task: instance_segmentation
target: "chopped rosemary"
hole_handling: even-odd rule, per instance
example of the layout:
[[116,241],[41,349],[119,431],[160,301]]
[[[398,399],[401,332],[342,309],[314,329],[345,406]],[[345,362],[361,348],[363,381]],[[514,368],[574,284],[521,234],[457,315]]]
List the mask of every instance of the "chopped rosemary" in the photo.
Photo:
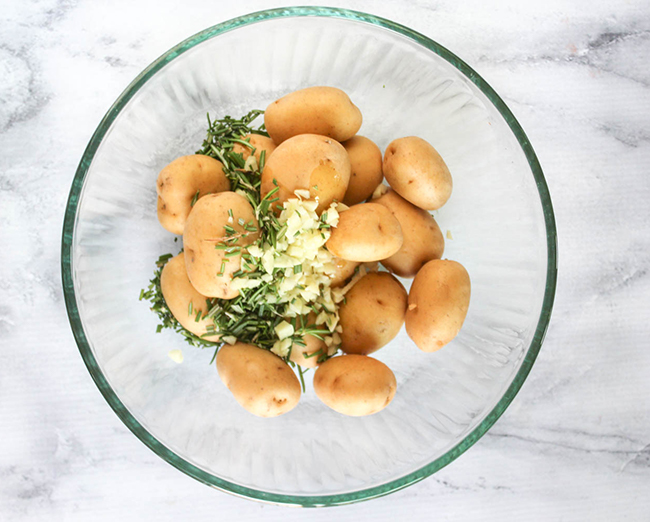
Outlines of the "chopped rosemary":
[[199,197],[200,191],[201,190],[197,190],[191,202],[191,206],[193,207],[197,201]]

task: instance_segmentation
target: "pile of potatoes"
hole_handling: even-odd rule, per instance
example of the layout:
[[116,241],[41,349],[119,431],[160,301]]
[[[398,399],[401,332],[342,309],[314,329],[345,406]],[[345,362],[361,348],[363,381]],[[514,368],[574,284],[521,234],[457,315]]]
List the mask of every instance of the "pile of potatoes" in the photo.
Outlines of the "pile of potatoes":
[[[356,134],[362,125],[362,114],[343,91],[330,87],[311,87],[290,93],[267,106],[264,119],[270,138],[252,135],[257,151],[266,150],[266,161],[261,180],[262,197],[278,186],[276,209],[297,190],[309,192],[310,198],[317,200],[319,214],[337,200],[350,208],[340,213],[338,226],[333,228],[325,247],[339,260],[341,269],[332,284],[344,285],[362,263],[380,262],[389,272],[370,272],[357,279],[339,309],[343,353],[318,365],[313,380],[316,395],[329,407],[345,415],[360,416],[376,413],[389,405],[396,391],[396,377],[385,364],[369,356],[391,341],[405,323],[407,334],[423,352],[439,350],[459,333],[468,310],[470,298],[470,279],[464,267],[455,261],[441,260],[444,250],[443,234],[429,211],[441,208],[452,194],[452,178],[444,161],[432,145],[418,137],[403,137],[390,142],[382,158],[380,148],[368,138]],[[178,159],[160,173],[158,184],[158,211],[161,224],[174,233],[183,234],[185,259],[168,263],[162,275],[163,294],[171,310],[187,310],[188,300],[203,296],[231,299],[239,293],[229,288],[229,276],[214,280],[215,267],[222,266],[228,275],[239,269],[239,257],[224,258],[211,242],[223,238],[229,208],[235,213],[234,227],[248,245],[257,235],[237,227],[238,217],[255,221],[253,210],[244,198],[232,192],[217,160],[197,155]],[[297,405],[301,392],[299,381],[287,363],[272,353],[248,344],[223,345],[215,359],[219,376],[241,405],[256,416],[271,417],[285,413]],[[321,348],[316,341],[304,348],[293,346],[291,360],[305,366],[317,366],[317,357],[305,358],[304,354]],[[414,279],[409,293],[394,275]],[[199,321],[190,325],[198,336],[207,327]],[[198,192],[199,198],[191,208],[190,201]],[[244,146],[242,153],[251,154]]]

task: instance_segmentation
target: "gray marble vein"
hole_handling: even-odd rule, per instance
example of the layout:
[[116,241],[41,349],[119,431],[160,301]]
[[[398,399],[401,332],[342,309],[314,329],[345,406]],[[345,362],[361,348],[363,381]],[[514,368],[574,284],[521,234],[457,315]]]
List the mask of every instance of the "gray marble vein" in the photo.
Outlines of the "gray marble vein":
[[385,498],[342,508],[303,511],[258,504],[209,489],[164,463],[133,436],[106,405],[83,365],[70,331],[61,291],[59,256],[61,226],[70,183],[87,142],[109,105],[144,67],[176,43],[211,24],[271,5],[258,0],[232,4],[162,0],[155,3],[99,0],[4,2],[0,2],[0,393],[0,521],[53,520],[362,520],[650,520],[650,66],[650,5],[647,0],[508,1],[331,1],[326,4],[366,11],[398,21],[442,43],[464,59],[501,94],[524,127],[544,169],[557,213],[560,256],[558,288],[553,319],[542,351],[524,387],[495,427],[464,455],[432,477]]

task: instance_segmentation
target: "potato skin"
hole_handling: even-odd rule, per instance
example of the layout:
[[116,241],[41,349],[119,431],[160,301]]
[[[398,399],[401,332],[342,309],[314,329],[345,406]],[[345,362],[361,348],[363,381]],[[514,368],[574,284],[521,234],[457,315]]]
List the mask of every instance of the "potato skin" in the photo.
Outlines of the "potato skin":
[[345,260],[334,256],[332,261],[335,267],[335,271],[331,275],[330,287],[334,288],[337,287],[342,286],[353,276],[356,269],[359,264],[359,262]]
[[157,179],[157,207],[158,219],[163,227],[174,234],[182,234],[186,220],[192,208],[191,204],[198,190],[200,198],[210,193],[216,193],[230,190],[230,183],[223,171],[223,166],[220,161],[205,155],[189,155],[177,158],[161,170]]
[[331,358],[321,364],[315,372],[313,384],[315,393],[322,402],[335,411],[350,416],[362,416],[374,414],[385,408],[393,399],[397,386],[394,374],[385,364],[373,358],[361,355],[344,355]]
[[426,210],[434,210],[443,206],[449,198],[453,187],[452,178],[448,168],[444,161],[432,145],[420,138],[412,136],[394,140],[389,145],[384,153],[383,173],[390,186],[401,196],[415,205]]
[[404,287],[394,276],[386,272],[372,272],[359,279],[356,283],[347,293],[339,309],[340,324],[342,328],[342,350],[348,354],[367,355],[376,351],[390,342],[399,332],[404,322],[408,296]]
[[225,345],[220,348],[216,360],[216,364],[219,376],[222,381],[231,392],[238,403],[248,411],[259,417],[275,417],[288,412],[298,404],[301,394],[301,387],[297,377],[288,365],[279,357],[269,351],[244,343],[237,343],[233,345]]
[[[265,156],[265,162],[274,151],[277,146],[271,138],[258,134],[252,133],[241,137],[244,141],[248,140],[251,145],[256,149],[253,154],[259,163],[262,150],[266,151]],[[251,149],[239,143],[235,143],[232,150],[233,152],[242,154],[243,159],[246,160],[251,154]]]
[[372,141],[365,137],[357,135],[342,143],[349,155],[351,166],[351,175],[349,184],[343,200],[346,205],[351,206],[362,202],[368,199],[372,194],[375,189],[383,180],[382,161],[382,155],[378,146]]
[[290,198],[295,198],[294,190],[308,190],[312,199],[319,197],[319,204],[316,210],[319,214],[335,200],[342,201],[349,182],[351,169],[348,154],[340,143],[325,136],[313,134],[303,134],[289,139],[279,145],[266,163],[262,175],[261,193],[263,197],[276,187],[272,181],[277,180],[279,190],[276,195],[280,200],[273,204],[280,205]]
[[[207,297],[201,294],[192,286],[187,275],[184,254],[181,253],[168,261],[163,268],[160,278],[161,290],[167,306],[172,314],[185,329],[200,337],[207,333],[207,325],[214,325],[213,320],[202,317],[198,322],[194,320],[199,310],[204,317],[208,312],[206,301]],[[214,342],[219,340],[219,335],[211,335],[205,339]],[[192,305],[192,315],[188,314],[190,301]]]
[[[222,243],[227,236],[224,226],[228,225],[241,235],[235,245],[245,247],[257,239],[259,232],[248,232],[237,222],[241,217],[246,224],[252,221],[253,227],[258,228],[258,223],[253,210],[246,198],[233,192],[224,192],[205,196],[197,201],[188,217],[183,236],[184,252],[187,271],[190,282],[204,296],[231,299],[239,295],[239,291],[231,288],[230,284],[233,273],[240,269],[241,254],[226,259],[224,250],[217,250],[215,246]],[[216,275],[221,271],[222,262],[226,262],[223,276]],[[232,210],[233,218],[229,222],[228,210]]]
[[383,260],[399,251],[403,242],[403,236],[399,222],[386,207],[375,203],[362,203],[340,213],[338,226],[332,229],[330,237],[326,243],[326,247],[334,256],[351,261],[364,262],[371,262]]
[[422,351],[429,352],[437,351],[452,340],[459,332],[466,317],[470,302],[471,286],[469,275],[465,269],[460,263],[449,260],[432,260],[423,266],[416,276],[411,287],[408,299],[408,306],[405,318],[406,330],[409,336]]
[[414,277],[423,265],[432,259],[440,259],[443,255],[445,244],[443,235],[437,223],[431,214],[427,211],[417,207],[403,198],[392,189],[387,189],[386,193],[371,201],[387,207],[400,223],[404,240],[402,246],[398,252],[386,259],[382,260],[382,264],[392,272],[402,277]]
[[318,134],[330,137],[339,142],[349,139],[356,134],[362,123],[362,116],[360,111],[352,102],[346,93],[338,88],[321,86],[316,86],[295,91],[286,95],[270,104],[266,109],[264,117],[266,129],[273,141],[278,145],[291,137],[302,134]]

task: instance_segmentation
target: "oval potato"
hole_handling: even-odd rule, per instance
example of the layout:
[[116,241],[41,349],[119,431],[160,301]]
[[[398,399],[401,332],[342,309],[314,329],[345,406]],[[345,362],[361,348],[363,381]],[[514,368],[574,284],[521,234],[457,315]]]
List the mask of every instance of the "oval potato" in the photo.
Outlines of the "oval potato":
[[346,205],[351,206],[366,200],[370,197],[375,189],[383,181],[382,160],[382,155],[378,146],[372,141],[365,137],[357,135],[342,143],[349,155],[351,166],[351,175],[349,184],[343,200]]
[[179,235],[183,233],[186,220],[192,208],[192,202],[196,196],[200,198],[210,193],[215,193],[230,190],[230,183],[223,171],[223,166],[221,162],[208,156],[198,154],[179,157],[162,169],[157,178],[157,212],[159,221],[166,230]]
[[[252,133],[246,135],[241,138],[243,141],[247,141],[253,146],[255,150],[253,154],[259,164],[261,152],[265,150],[265,161],[269,159],[270,155],[274,152],[276,145],[274,141],[270,138],[259,134]],[[237,142],[235,142],[232,149],[233,152],[241,154],[244,160],[247,160],[250,156],[253,149]]]
[[404,322],[408,296],[404,287],[394,276],[386,272],[372,272],[359,279],[353,287],[346,293],[344,302],[340,305],[339,312],[342,342],[341,347],[345,353],[352,354],[367,355],[376,351],[390,342],[399,332]]
[[[232,274],[241,268],[241,255],[225,258],[225,251],[214,248],[218,245],[224,245],[228,235],[224,227],[228,225],[234,229],[238,241],[231,243],[235,246],[244,247],[255,241],[259,237],[259,232],[249,232],[239,222],[240,217],[246,225],[250,224],[257,229],[258,225],[253,209],[246,198],[234,192],[223,192],[203,197],[196,202],[187,220],[183,237],[185,261],[189,280],[198,292],[206,296],[230,299],[239,296],[239,290],[231,289]],[[232,218],[228,214],[232,211]]]
[[224,345],[219,349],[216,360],[216,364],[219,376],[224,384],[231,392],[238,403],[248,411],[259,417],[274,417],[288,412],[298,404],[301,394],[301,387],[297,377],[288,365],[279,357],[269,351],[244,343],[236,343],[232,345]]
[[385,364],[373,358],[361,355],[344,355],[331,358],[320,365],[315,373],[313,383],[315,393],[322,402],[332,409],[345,415],[354,416],[364,416],[379,412],[387,406],[393,399],[397,386],[394,374]]
[[405,199],[424,210],[434,210],[443,206],[449,198],[453,187],[452,178],[448,168],[444,161],[433,146],[421,138],[411,136],[394,140],[389,145],[384,154],[383,172],[387,181],[394,190]]
[[319,204],[316,210],[319,214],[335,200],[342,201],[349,182],[351,167],[347,153],[341,144],[334,140],[325,136],[313,134],[303,134],[289,139],[279,145],[266,163],[262,173],[261,193],[263,197],[275,188],[274,179],[280,188],[276,195],[280,199],[275,204],[276,208],[290,198],[295,198],[295,190],[309,190],[311,200],[318,197]]
[[352,102],[346,93],[338,88],[322,86],[315,86],[292,92],[270,104],[265,111],[264,119],[267,132],[276,144],[280,144],[291,137],[302,134],[318,134],[330,137],[340,142],[349,139],[356,134],[362,123],[362,116],[360,111]]
[[375,203],[362,203],[340,213],[337,227],[332,228],[330,237],[326,243],[327,249],[337,257],[351,261],[364,262],[380,261],[396,253],[401,248],[403,241],[402,231],[399,222],[386,207]]
[[383,186],[384,190],[378,192],[383,192],[378,198],[373,198],[372,202],[380,204],[388,208],[400,223],[404,240],[401,248],[397,253],[383,260],[382,264],[391,271],[402,277],[414,277],[423,265],[432,259],[440,259],[443,255],[445,243],[443,235],[436,221],[429,212],[414,205],[403,198],[393,190]]
[[422,351],[429,352],[436,351],[452,340],[460,331],[468,311],[471,292],[471,285],[468,273],[460,263],[449,260],[433,260],[425,264],[415,277],[410,290],[405,321],[406,330],[409,336]]
[[[168,309],[180,324],[187,330],[200,337],[208,332],[207,327],[214,324],[213,320],[203,317],[208,314],[207,297],[201,294],[193,287],[188,278],[185,263],[184,254],[181,253],[168,261],[163,268],[160,278],[160,283],[163,296]],[[218,333],[206,337],[206,340],[217,342],[219,338]],[[200,311],[200,320],[196,320]]]

